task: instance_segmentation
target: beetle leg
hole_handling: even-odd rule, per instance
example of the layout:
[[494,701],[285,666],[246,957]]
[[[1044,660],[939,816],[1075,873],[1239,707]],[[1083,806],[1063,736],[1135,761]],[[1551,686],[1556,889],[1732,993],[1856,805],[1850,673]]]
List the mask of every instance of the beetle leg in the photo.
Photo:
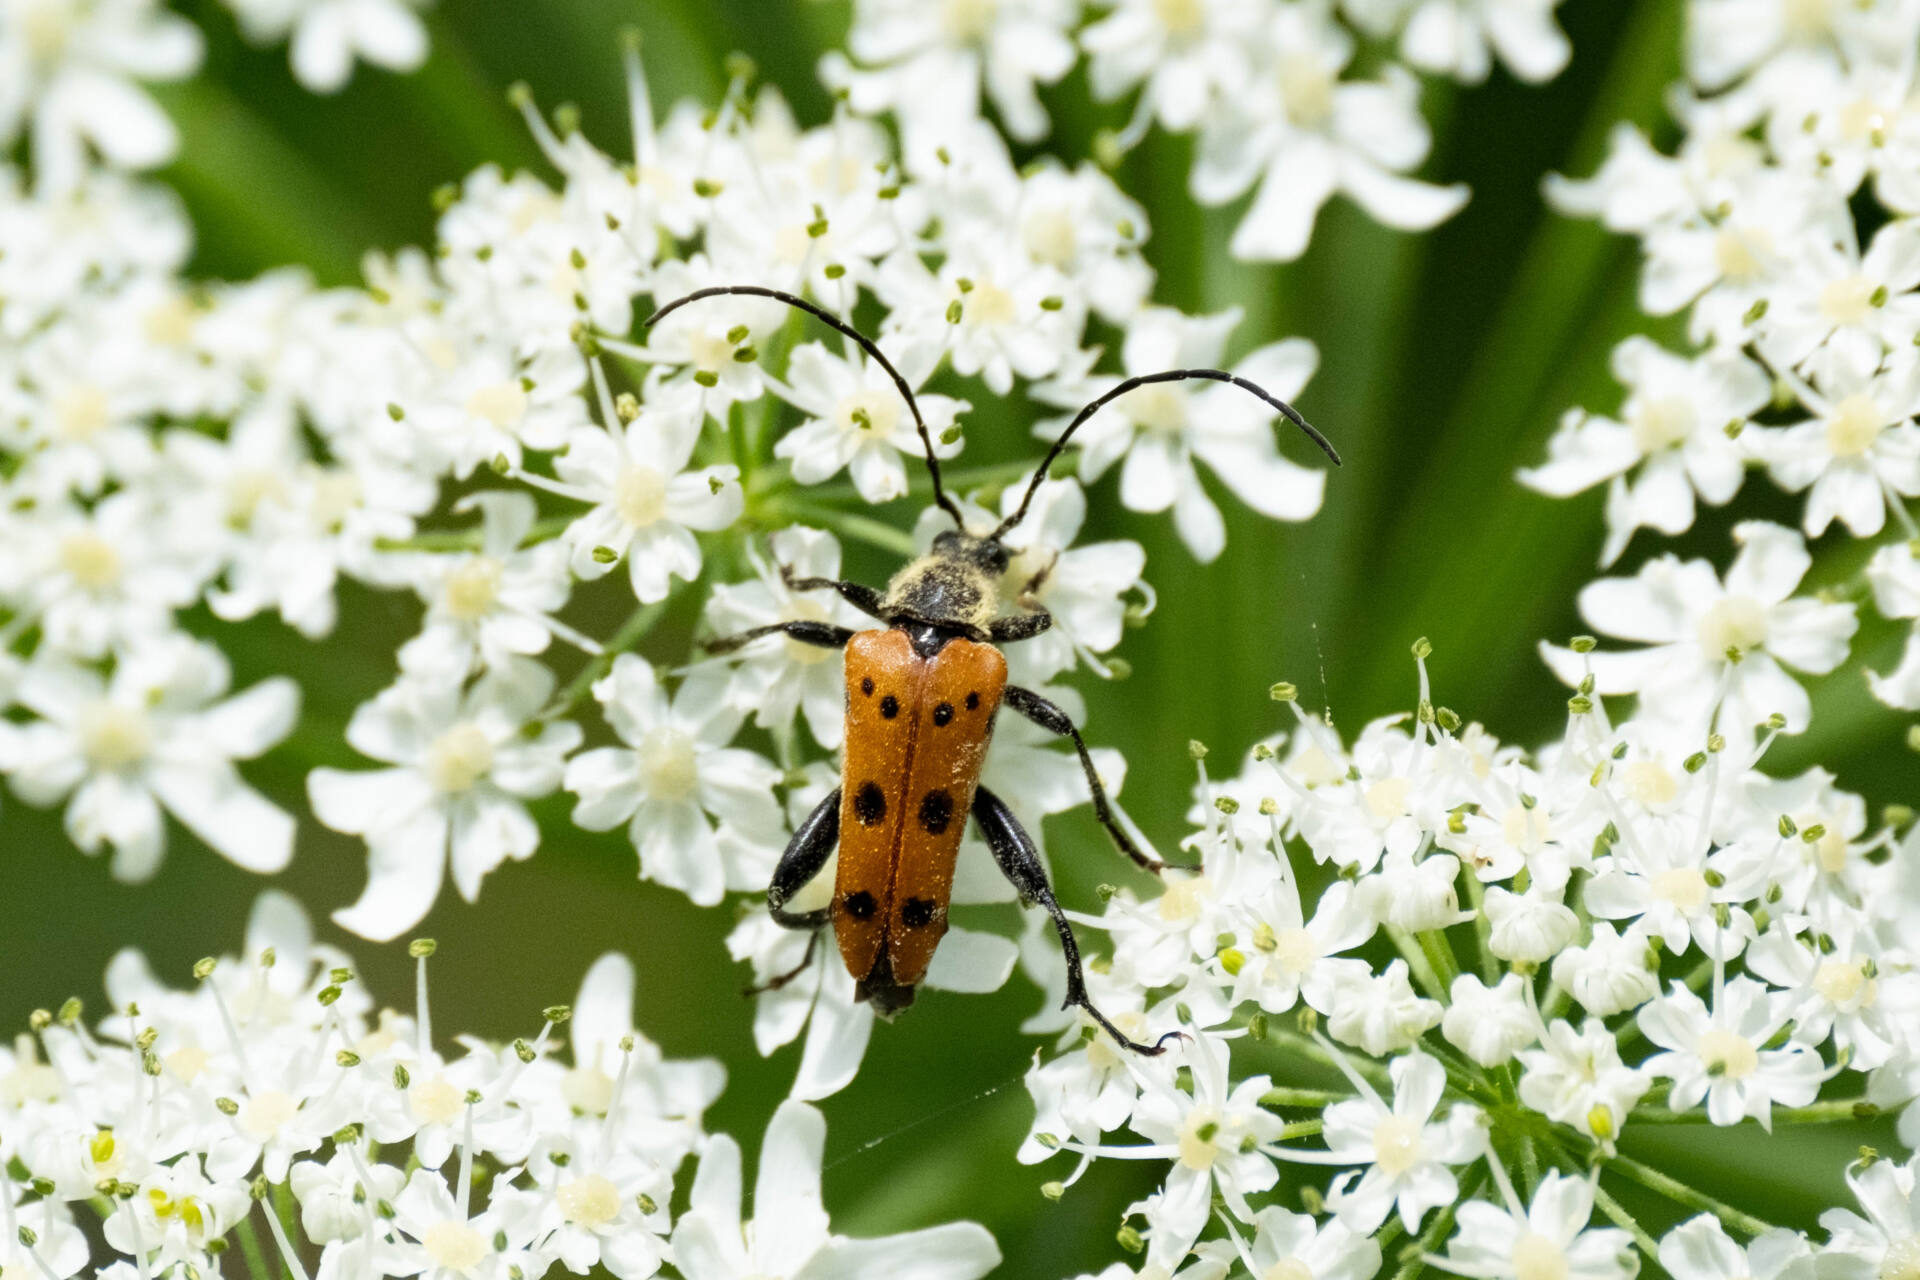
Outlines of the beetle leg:
[[789,566],[780,565],[781,580],[790,590],[801,592],[831,589],[858,610],[882,621],[889,621],[881,607],[881,592],[860,583],[821,577],[796,577]]
[[750,985],[741,991],[744,998],[784,988],[807,970],[813,961],[820,935],[816,927],[809,935],[805,950],[799,963],[786,972],[776,975],[764,982]]
[[1005,644],[1030,639],[1050,629],[1053,621],[1052,615],[1043,609],[1034,612],[1007,616],[995,619],[989,625],[989,639],[996,644]]
[[801,913],[784,911],[785,904],[818,875],[837,846],[839,835],[841,788],[835,787],[816,807],[798,827],[776,867],[767,891],[770,914],[776,922],[787,928],[816,930],[831,921],[831,908]]
[[1049,732],[1071,738],[1078,754],[1090,789],[1096,817],[1120,851],[1142,868],[1159,875],[1169,865],[1142,852],[1117,822],[1085,742],[1070,718],[1061,708],[1029,689],[1009,685],[1004,694],[1004,704]]
[[774,634],[784,634],[789,638],[806,644],[835,649],[844,648],[854,633],[851,629],[813,620],[795,620],[761,626],[733,634],[712,638],[703,642],[702,646],[708,653],[719,654],[730,653],[761,637]]
[[1067,996],[1062,1008],[1079,1007],[1121,1046],[1149,1057],[1163,1052],[1165,1037],[1150,1046],[1126,1037],[1091,1001],[1086,992],[1083,969],[1075,934],[1053,894],[1033,841],[1001,799],[983,786],[976,790],[972,813],[997,862],[1024,902],[1038,903],[1048,912],[1059,936],[1067,968]]

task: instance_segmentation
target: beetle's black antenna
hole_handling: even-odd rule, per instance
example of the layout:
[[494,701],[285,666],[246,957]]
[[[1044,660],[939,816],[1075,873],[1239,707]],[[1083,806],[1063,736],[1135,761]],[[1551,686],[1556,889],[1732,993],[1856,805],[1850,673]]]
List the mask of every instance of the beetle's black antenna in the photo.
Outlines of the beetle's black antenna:
[[1230,384],[1248,392],[1275,409],[1300,429],[1325,453],[1335,466],[1341,465],[1341,458],[1331,443],[1294,408],[1251,381],[1225,371],[1213,369],[1188,369],[1167,371],[1128,378],[1097,398],[1080,410],[1053,444],[1034,475],[1018,508],[989,535],[989,540],[999,539],[1023,520],[1051,465],[1063,451],[1073,433],[1103,407],[1126,393],[1147,385],[1192,380],[1206,380]]
[[804,299],[784,291],[753,285],[732,285],[702,288],[663,305],[643,322],[643,328],[649,328],[669,314],[690,303],[717,296],[740,295],[762,297],[780,302],[809,314],[853,341],[887,373],[909,407],[923,446],[932,483],[934,502],[953,518],[957,527],[965,529],[961,513],[944,491],[939,465],[929,430],[921,414],[910,385],[875,343],[839,317]]

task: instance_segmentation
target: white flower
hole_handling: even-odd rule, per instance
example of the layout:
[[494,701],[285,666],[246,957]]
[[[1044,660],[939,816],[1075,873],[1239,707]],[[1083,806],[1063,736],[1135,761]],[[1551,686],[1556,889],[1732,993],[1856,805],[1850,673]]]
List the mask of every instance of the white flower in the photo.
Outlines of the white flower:
[[1488,948],[1495,957],[1513,963],[1537,965],[1552,959],[1579,934],[1580,922],[1574,912],[1559,900],[1559,892],[1531,888],[1525,894],[1515,894],[1494,885],[1487,890],[1484,909],[1490,932]]
[[1408,10],[1399,48],[1408,63],[1424,71],[1450,74],[1469,85],[1485,81],[1495,55],[1520,80],[1537,83],[1552,79],[1564,68],[1571,54],[1571,44],[1553,19],[1553,10],[1561,0],[1393,0],[1346,0],[1345,6],[1362,26],[1378,28],[1379,22],[1369,20],[1377,9],[1383,18],[1397,18],[1400,12]]
[[1706,1101],[1709,1118],[1717,1125],[1731,1125],[1751,1116],[1770,1131],[1772,1105],[1802,1106],[1812,1102],[1825,1075],[1819,1054],[1792,1040],[1777,1048],[1763,1048],[1790,1015],[1785,1001],[1748,976],[1729,979],[1711,1011],[1699,997],[1679,983],[1641,1009],[1636,1020],[1649,1039],[1666,1050],[1645,1060],[1644,1071],[1673,1081],[1668,1105],[1677,1112]]
[[1329,1033],[1335,1038],[1358,1047],[1370,1055],[1379,1056],[1408,1049],[1427,1031],[1439,1024],[1444,1013],[1439,1002],[1414,995],[1405,959],[1395,959],[1380,974],[1349,977],[1343,972],[1338,978],[1327,1025]]
[[1349,195],[1379,222],[1404,230],[1426,230],[1453,215],[1468,198],[1465,186],[1438,187],[1401,176],[1427,158],[1431,136],[1417,109],[1418,86],[1405,69],[1389,63],[1379,81],[1340,80],[1353,55],[1353,38],[1333,22],[1325,2],[1276,7],[1255,47],[1260,66],[1246,91],[1211,114],[1204,125],[1190,183],[1196,199],[1207,205],[1227,204],[1258,183],[1259,189],[1231,241],[1231,254],[1240,259],[1291,261],[1305,251],[1318,210],[1337,191]]
[[426,29],[414,11],[422,0],[224,0],[234,10],[247,37],[257,43],[274,42],[291,35],[291,62],[294,74],[303,86],[316,93],[334,93],[343,88],[351,77],[355,58],[394,72],[411,72],[422,66],[428,50]]
[[1510,1060],[1517,1051],[1532,1043],[1540,1033],[1539,1017],[1525,997],[1523,979],[1516,973],[1507,973],[1491,988],[1471,973],[1455,977],[1440,1028],[1445,1039],[1482,1067],[1493,1067]]
[[[810,415],[805,422],[783,435],[774,447],[775,456],[791,461],[794,478],[803,484],[817,484],[846,469],[861,497],[869,503],[883,503],[906,495],[909,486],[906,460],[923,458],[923,447],[910,409],[885,371],[864,357],[839,358],[822,344],[810,343],[794,350],[788,368],[789,400]],[[967,402],[940,395],[915,395],[938,458],[957,455],[960,442],[943,443],[943,436],[953,426],[956,415],[970,408]],[[904,371],[910,385],[923,381],[928,371],[924,358]]]
[[121,655],[110,678],[55,657],[31,662],[21,670],[12,693],[18,704],[42,718],[20,725],[0,723],[0,767],[23,800],[46,807],[68,797],[65,819],[68,835],[84,852],[97,853],[104,844],[114,849],[113,872],[122,880],[143,881],[155,872],[166,848],[163,808],[223,856],[249,870],[266,874],[283,869],[292,855],[295,819],[243,781],[233,762],[258,757],[291,733],[298,715],[299,689],[286,677],[269,678],[227,698],[231,675],[225,657],[215,647],[175,633]]
[[580,727],[569,721],[546,722],[530,735],[525,731],[552,694],[554,679],[545,666],[516,658],[463,689],[463,673],[406,676],[356,711],[346,730],[347,741],[364,755],[394,767],[360,773],[320,768],[308,775],[308,794],[316,816],[333,829],[366,837],[370,854],[368,884],[357,902],[333,915],[342,927],[377,941],[395,937],[422,920],[437,898],[451,858],[454,885],[466,902],[476,900],[482,879],[507,859],[525,860],[537,849],[541,832],[522,801],[551,793],[560,783],[563,757],[581,741]]
[[592,691],[626,747],[595,748],[567,762],[564,787],[579,796],[572,820],[590,830],[605,830],[626,822],[639,857],[641,875],[682,891],[700,905],[717,904],[727,889],[758,890],[765,886],[784,835],[780,806],[772,791],[781,774],[773,765],[752,751],[728,747],[744,715],[721,696],[727,673],[718,667],[703,667],[690,674],[671,700],[651,665],[634,654],[621,654]]
[[1590,1014],[1605,1018],[1641,1005],[1658,993],[1658,976],[1653,967],[1647,938],[1635,930],[1619,934],[1611,923],[1596,922],[1587,944],[1567,948],[1553,959],[1552,982],[1573,996]]
[[167,163],[177,150],[178,132],[160,107],[133,82],[139,80],[172,81],[190,76],[200,64],[204,47],[197,27],[151,0],[7,0],[0,8],[0,142],[12,142],[24,118],[30,118],[34,166],[39,181],[54,191],[69,191],[84,179],[90,148],[115,168],[148,169]]
[[1594,1202],[1594,1185],[1585,1178],[1571,1177],[1556,1169],[1543,1176],[1529,1206],[1523,1208],[1502,1177],[1505,1208],[1479,1199],[1460,1206],[1456,1232],[1449,1242],[1447,1253],[1433,1260],[1435,1265],[1478,1280],[1536,1280],[1543,1276],[1564,1276],[1571,1280],[1631,1280],[1640,1262],[1627,1231],[1610,1228],[1588,1228]]
[[1375,1238],[1356,1232],[1338,1218],[1320,1222],[1308,1215],[1291,1212],[1279,1206],[1265,1207],[1252,1218],[1255,1236],[1244,1257],[1250,1274],[1259,1277],[1289,1277],[1308,1276],[1316,1280],[1371,1280],[1381,1267],[1381,1249]]
[[1263,7],[1255,0],[1121,0],[1108,14],[1081,30],[1079,40],[1088,57],[1090,81],[1096,96],[1104,100],[1116,99],[1145,81],[1140,107],[1171,131],[1187,131],[1201,125],[1209,108],[1242,92],[1252,73],[1252,38],[1256,35]]
[[1447,1080],[1440,1062],[1416,1050],[1393,1059],[1389,1068],[1395,1091],[1391,1108],[1368,1087],[1363,1096],[1326,1107],[1323,1132],[1329,1163],[1361,1163],[1368,1167],[1337,1176],[1329,1189],[1327,1208],[1357,1234],[1370,1235],[1396,1210],[1409,1233],[1416,1233],[1428,1211],[1451,1203],[1458,1194],[1458,1183],[1450,1167],[1477,1159],[1486,1147],[1486,1121],[1476,1106],[1453,1103],[1441,1120],[1433,1119]]
[[577,634],[551,616],[565,605],[571,590],[566,547],[556,540],[523,547],[537,512],[531,496],[516,492],[486,492],[471,495],[455,505],[455,511],[481,510],[481,547],[476,553],[421,557],[412,575],[414,587],[427,607],[423,630],[398,651],[401,668],[411,671],[461,671],[498,667],[515,656],[543,653],[555,632],[577,639]]
[[[1239,388],[1206,381],[1149,385],[1132,391],[1094,415],[1075,436],[1081,451],[1080,476],[1090,484],[1123,458],[1120,497],[1126,508],[1143,512],[1173,511],[1177,530],[1197,559],[1210,563],[1225,546],[1224,522],[1202,485],[1194,460],[1200,460],[1234,495],[1270,519],[1304,521],[1319,509],[1326,476],[1281,457],[1272,432],[1276,412]],[[1218,365],[1231,332],[1242,316],[1238,308],[1206,317],[1189,317],[1167,308],[1147,308],[1130,322],[1121,360],[1127,376]],[[1317,367],[1318,351],[1304,339],[1291,339],[1254,350],[1231,370],[1285,401],[1297,396]],[[1061,383],[1047,390],[1048,400],[1077,408],[1120,383],[1119,377],[1103,376]]]
[[1831,1236],[1819,1253],[1817,1274],[1841,1280],[1878,1280],[1900,1276],[1920,1250],[1920,1203],[1915,1197],[1916,1172],[1920,1170],[1920,1157],[1912,1157],[1904,1164],[1883,1158],[1848,1167],[1847,1180],[1866,1216],[1837,1207],[1823,1212],[1819,1223]]
[[1603,480],[1611,480],[1607,509],[1608,537],[1600,559],[1603,565],[1614,563],[1637,528],[1649,527],[1670,535],[1686,531],[1695,519],[1695,495],[1714,506],[1724,504],[1736,494],[1744,477],[1744,457],[1734,438],[1769,400],[1771,388],[1763,369],[1737,352],[1719,352],[1688,359],[1671,354],[1644,337],[1634,336],[1614,348],[1613,374],[1629,390],[1617,421],[1570,410],[1549,443],[1549,461],[1519,473],[1520,482],[1555,497],[1569,496]]
[[1639,693],[1642,707],[1659,719],[1704,737],[1711,723],[1733,742],[1775,713],[1784,716],[1789,733],[1804,730],[1811,712],[1807,693],[1783,667],[1819,674],[1837,667],[1857,626],[1853,606],[1791,596],[1812,562],[1800,534],[1777,525],[1746,521],[1733,532],[1740,551],[1722,582],[1709,563],[1666,555],[1647,563],[1634,578],[1607,578],[1587,586],[1578,597],[1583,618],[1598,631],[1650,646],[1633,652],[1579,654],[1543,645],[1547,664],[1568,684],[1579,684],[1590,665],[1601,694]]
[[965,1222],[873,1239],[852,1239],[831,1234],[819,1184],[826,1124],[818,1111],[802,1102],[787,1101],[774,1112],[762,1144],[750,1220],[742,1221],[741,1159],[738,1144],[723,1134],[710,1141],[693,1184],[688,1209],[677,1225],[672,1240],[674,1265],[689,1280],[783,1280],[803,1274],[810,1280],[853,1280],[857,1276],[882,1275],[907,1280],[977,1280],[1002,1262],[992,1237],[977,1224]]
[[847,39],[853,58],[876,69],[856,70],[837,52],[823,60],[821,73],[831,86],[847,88],[855,109],[867,114],[894,111],[907,129],[909,146],[930,150],[960,123],[979,117],[982,84],[1010,134],[1026,142],[1044,137],[1049,123],[1035,88],[1058,80],[1073,64],[1076,52],[1066,30],[1078,13],[1067,0],[859,0]]
[[1538,1048],[1523,1050],[1517,1055],[1523,1071],[1518,1087],[1524,1104],[1557,1122],[1570,1125],[1607,1145],[1617,1136],[1632,1109],[1651,1086],[1652,1078],[1646,1071],[1623,1064],[1616,1039],[1597,1018],[1590,1018],[1578,1029],[1565,1020],[1556,1020],[1544,1030]]
[[605,431],[588,429],[577,432],[553,463],[568,494],[593,505],[593,509],[572,523],[564,534],[574,574],[586,580],[603,576],[624,556],[635,597],[644,604],[665,599],[673,577],[691,580],[701,572],[702,554],[692,532],[721,530],[738,519],[745,505],[735,466],[723,465],[687,470],[705,417],[698,397],[664,395],[634,421]]
[[1659,1241],[1658,1261],[1674,1280],[1814,1280],[1815,1258],[1803,1234],[1783,1229],[1770,1229],[1752,1240],[1744,1249],[1730,1238],[1718,1219],[1704,1213],[1677,1226]]
[[1820,536],[1836,517],[1858,538],[1873,537],[1884,528],[1888,505],[1920,493],[1920,428],[1912,420],[1920,408],[1920,360],[1904,357],[1886,373],[1846,372],[1829,379],[1819,393],[1802,387],[1800,396],[1817,417],[1767,434],[1762,449],[1774,481],[1791,493],[1810,488],[1802,524],[1809,536]]

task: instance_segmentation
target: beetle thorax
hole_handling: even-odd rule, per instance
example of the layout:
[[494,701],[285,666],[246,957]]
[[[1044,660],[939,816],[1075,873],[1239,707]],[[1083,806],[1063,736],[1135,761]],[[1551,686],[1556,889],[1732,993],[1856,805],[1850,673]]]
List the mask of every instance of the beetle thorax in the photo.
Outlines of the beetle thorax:
[[1000,543],[957,532],[939,534],[931,551],[902,568],[889,583],[882,610],[890,620],[908,619],[971,634],[983,639],[999,610],[999,581],[1008,561],[1008,552]]

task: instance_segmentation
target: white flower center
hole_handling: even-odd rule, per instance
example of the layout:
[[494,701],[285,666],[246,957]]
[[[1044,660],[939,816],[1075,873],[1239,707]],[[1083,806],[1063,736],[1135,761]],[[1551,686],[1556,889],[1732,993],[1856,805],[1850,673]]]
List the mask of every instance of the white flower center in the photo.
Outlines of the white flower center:
[[1177,37],[1191,35],[1203,27],[1205,19],[1205,6],[1203,0],[1153,0],[1152,7],[1156,17],[1169,34]]
[[242,1129],[252,1138],[263,1141],[271,1138],[295,1116],[299,1106],[290,1095],[279,1091],[267,1091],[249,1099],[241,1118]]
[[1566,1280],[1569,1274],[1569,1264],[1564,1252],[1553,1240],[1531,1231],[1518,1236],[1510,1258],[1516,1280]]
[[683,799],[693,792],[698,780],[698,763],[695,745],[692,739],[679,730],[662,727],[650,730],[637,749],[639,770],[643,784],[654,799],[671,801]]
[[1071,268],[1077,256],[1078,234],[1074,220],[1067,211],[1050,206],[1028,215],[1023,228],[1023,236],[1027,253],[1037,261],[1064,270]]
[[1836,406],[1826,425],[1826,445],[1835,458],[1853,458],[1862,456],[1870,450],[1888,424],[1886,415],[1870,396],[1857,392],[1845,398]]
[[527,393],[517,381],[505,381],[476,389],[467,399],[465,409],[469,415],[485,420],[502,429],[518,425],[527,411],[529,400]]
[[1696,1050],[1710,1074],[1735,1080],[1744,1079],[1755,1071],[1758,1065],[1758,1054],[1752,1043],[1740,1035],[1724,1030],[1714,1029],[1701,1034],[1696,1041]]
[[1643,453],[1652,454],[1683,443],[1692,435],[1697,425],[1697,415],[1691,402],[1682,396],[1666,396],[1638,401],[1632,414],[1630,425],[1635,446]]
[[206,1069],[211,1057],[202,1047],[191,1045],[178,1049],[167,1055],[163,1062],[167,1071],[182,1082],[190,1083]]
[[1640,759],[1629,764],[1622,770],[1622,788],[1628,798],[1646,809],[1657,810],[1672,804],[1678,793],[1678,780],[1660,762]]
[[1877,982],[1866,975],[1863,965],[1857,962],[1826,961],[1820,965],[1812,985],[1821,996],[1836,1006],[1855,1008],[1867,1008],[1877,1000]]
[[632,464],[623,468],[616,480],[614,488],[614,505],[617,513],[627,524],[636,529],[649,527],[664,517],[666,511],[667,479],[658,470],[643,464]]
[[439,1074],[428,1080],[417,1081],[410,1086],[407,1093],[409,1109],[414,1119],[422,1125],[447,1124],[460,1116],[464,1100],[462,1092]]
[[1376,820],[1390,821],[1408,814],[1408,798],[1411,780],[1401,777],[1388,777],[1366,788],[1365,799],[1368,810]]
[[1158,915],[1165,921],[1190,921],[1198,918],[1211,892],[1211,882],[1203,875],[1180,879],[1167,884],[1159,900]]
[[1128,416],[1139,428],[1168,435],[1177,435],[1188,427],[1188,393],[1183,387],[1161,384],[1147,386],[1129,393],[1123,402]]
[[101,702],[82,712],[79,723],[79,733],[83,755],[95,769],[105,771],[119,770],[143,761],[151,749],[153,736],[151,724],[144,712],[109,702]]
[[122,576],[122,561],[115,548],[103,538],[88,530],[66,536],[57,550],[60,568],[82,588],[97,590],[115,585]]
[[1321,59],[1309,53],[1293,52],[1282,55],[1279,62],[1278,73],[1283,104],[1288,115],[1295,124],[1310,128],[1324,124],[1332,116],[1335,80]]
[[55,1102],[62,1096],[65,1080],[57,1069],[37,1060],[37,1048],[32,1038],[23,1034],[16,1037],[14,1049],[16,1063],[13,1070],[0,1078],[0,1103],[16,1109],[30,1102]]
[[1885,135],[1888,125],[1887,111],[1871,98],[1863,97],[1842,107],[1837,116],[1842,134],[1851,141],[1871,141],[1878,145]]
[[337,531],[344,522],[347,515],[360,504],[361,488],[358,475],[344,467],[319,473],[314,479],[311,501],[312,522],[323,531]]
[[1769,631],[1766,607],[1750,596],[1727,596],[1716,602],[1701,618],[1697,631],[1703,653],[1710,662],[1725,662],[1730,649],[1745,655],[1764,646]]
[[1502,834],[1506,843],[1524,852],[1538,852],[1551,837],[1551,821],[1546,811],[1538,806],[1531,808],[1516,803],[1507,810],[1502,819]]
[[[1849,855],[1848,841],[1834,825],[1829,824],[1827,832],[1809,851],[1812,858],[1820,870],[1828,874],[1838,874],[1846,868]],[[1814,823],[1801,823],[1802,829]]]
[[59,60],[65,51],[70,33],[70,27],[66,16],[69,11],[69,6],[56,0],[40,0],[36,3],[29,3],[20,19],[20,28],[24,34],[26,48],[33,61],[45,64]]
[[562,1083],[562,1093],[569,1105],[583,1114],[605,1115],[611,1105],[614,1094],[614,1079],[596,1066],[578,1067],[567,1073]]
[[691,361],[699,371],[717,372],[733,362],[734,345],[726,340],[723,332],[712,329],[702,329],[688,335],[688,344]]
[[943,0],[940,18],[942,29],[950,40],[961,43],[975,41],[985,35],[993,26],[997,16],[998,0]]
[[808,232],[806,223],[797,222],[784,225],[776,229],[773,239],[774,256],[779,262],[789,265],[796,265],[804,261],[815,239]]
[[143,318],[143,328],[147,337],[158,345],[184,347],[192,339],[195,316],[195,308],[184,294],[173,293],[164,300],[149,309]]
[[1420,1125],[1399,1116],[1388,1116],[1378,1123],[1372,1133],[1376,1165],[1389,1175],[1396,1177],[1408,1171],[1423,1159]]
[[1700,871],[1690,868],[1677,868],[1659,872],[1650,879],[1654,895],[1672,906],[1685,916],[1699,912],[1708,900],[1708,885],[1704,876]]
[[504,569],[500,561],[486,556],[474,556],[455,569],[447,578],[444,589],[444,608],[460,621],[476,621],[491,611],[498,597]]
[[465,1222],[449,1219],[435,1224],[427,1229],[421,1238],[421,1244],[432,1259],[441,1267],[460,1272],[467,1272],[477,1266],[487,1257],[489,1250],[486,1239]]
[[1866,320],[1872,309],[1871,299],[1875,289],[1874,283],[1859,274],[1828,282],[1821,290],[1818,300],[1818,309],[1822,316],[1836,326],[1858,326]]
[[1314,1280],[1314,1273],[1309,1265],[1297,1257],[1289,1256],[1276,1262],[1262,1274],[1262,1280]]
[[260,504],[268,499],[283,500],[285,496],[285,487],[280,478],[272,472],[258,469],[243,469],[235,472],[229,477],[226,487],[228,523],[235,528],[244,528],[250,524]]
[[1013,324],[1017,318],[1017,307],[1014,297],[1009,291],[990,281],[977,281],[971,291],[964,295],[963,316],[969,324],[976,327],[1001,327]]
[[191,1240],[198,1241],[204,1238],[209,1222],[203,1205],[196,1197],[186,1196],[175,1199],[166,1190],[156,1187],[147,1192],[149,1205],[156,1220],[163,1223],[177,1219]]
[[842,431],[860,438],[889,439],[897,426],[901,410],[900,401],[895,393],[863,390],[842,398],[834,410],[834,419]]
[[493,745],[484,732],[472,722],[460,722],[437,738],[429,748],[426,763],[426,775],[437,789],[448,794],[467,791],[489,773],[494,763]]
[[1782,5],[1782,23],[1789,40],[1802,43],[1815,41],[1829,34],[1833,27],[1833,0],[1786,0]]
[[621,1199],[617,1188],[610,1180],[598,1174],[591,1174],[563,1185],[556,1191],[555,1200],[566,1219],[588,1229],[600,1227],[616,1219],[620,1213]]
[[73,442],[83,442],[90,439],[107,426],[110,419],[109,400],[102,390],[88,383],[66,387],[54,398],[53,405],[57,434],[62,439]]
[[1883,1257],[1878,1274],[1880,1280],[1920,1280],[1920,1235],[1910,1235],[1891,1243]]
[[1310,969],[1319,956],[1319,948],[1309,931],[1302,926],[1278,931],[1276,935],[1274,957],[1283,972],[1296,977],[1303,975]]
[[1732,282],[1745,282],[1755,280],[1766,272],[1764,260],[1771,248],[1770,238],[1764,231],[1757,229],[1741,229],[1730,227],[1722,227],[1715,235],[1714,250],[1716,264],[1722,277]]
[[1188,1169],[1203,1172],[1211,1168],[1219,1152],[1217,1140],[1222,1126],[1216,1109],[1202,1106],[1191,1112],[1179,1130],[1177,1144],[1180,1163]]

